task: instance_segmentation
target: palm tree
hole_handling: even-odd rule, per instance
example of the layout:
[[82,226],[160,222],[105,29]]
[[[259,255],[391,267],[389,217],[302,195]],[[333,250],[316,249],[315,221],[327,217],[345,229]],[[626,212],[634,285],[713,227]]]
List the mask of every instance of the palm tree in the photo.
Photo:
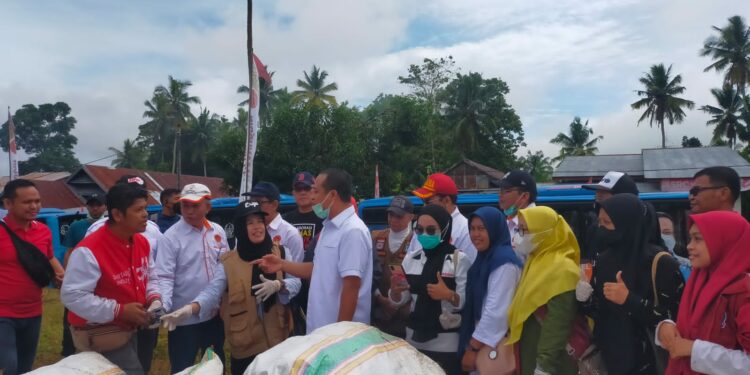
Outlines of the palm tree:
[[646,76],[638,80],[644,85],[645,90],[636,90],[637,96],[645,97],[630,105],[633,110],[646,109],[638,121],[638,124],[649,117],[650,125],[653,126],[654,122],[660,127],[662,139],[662,148],[666,148],[666,139],[664,125],[665,119],[669,121],[670,125],[676,123],[680,123],[684,120],[685,116],[684,108],[692,109],[695,104],[691,101],[677,97],[676,95],[684,93],[685,87],[681,85],[682,78],[679,74],[671,78],[671,65],[666,70],[663,64],[660,64],[652,66]]
[[471,73],[464,75],[459,73],[456,79],[450,83],[446,89],[447,96],[445,112],[445,116],[456,123],[456,137],[462,141],[458,144],[464,153],[475,149],[478,138],[482,136],[482,130],[486,121],[492,121],[487,115],[492,92],[485,83],[480,73]]
[[550,141],[553,144],[557,144],[561,146],[560,155],[552,160],[555,161],[561,161],[568,156],[586,156],[595,155],[598,151],[597,143],[603,139],[603,136],[597,136],[592,139],[590,137],[594,134],[593,129],[588,127],[588,120],[584,124],[579,117],[575,117],[569,126],[569,134],[560,133]]
[[713,117],[706,124],[709,126],[714,126],[714,132],[713,137],[716,140],[726,137],[731,148],[735,146],[738,138],[744,138],[746,131],[746,124],[742,123],[743,102],[742,98],[732,85],[727,84],[721,89],[712,89],[711,92],[719,106],[717,107],[705,105],[699,109],[709,114]]
[[725,72],[724,80],[726,84],[734,85],[740,94],[744,94],[746,85],[750,82],[750,29],[743,19],[739,15],[728,18],[729,24],[723,28],[711,26],[719,35],[710,36],[704,43],[704,47],[700,51],[700,56],[711,56],[714,62],[703,70],[705,71],[714,70],[718,72]]
[[[274,89],[273,84],[268,82],[260,77],[259,85],[260,95],[259,112],[261,122],[268,123],[270,120],[270,115],[274,106],[276,105],[280,95],[284,92],[285,89]],[[249,103],[250,88],[246,85],[242,85],[237,88],[237,94],[244,94],[247,99],[244,100],[237,105],[240,107],[247,107]],[[272,78],[275,72],[268,72]]]
[[193,84],[187,80],[176,80],[170,75],[168,78],[168,87],[160,85],[154,90],[155,95],[161,95],[165,97],[169,105],[169,116],[170,122],[176,131],[176,135],[173,148],[173,160],[172,173],[176,172],[181,155],[178,155],[178,146],[180,139],[181,132],[188,119],[194,118],[190,109],[190,104],[200,104],[200,99],[196,96],[190,96],[186,90]]
[[193,162],[200,160],[203,166],[203,172],[204,176],[207,176],[207,154],[215,133],[215,129],[219,121],[219,117],[215,114],[212,115],[207,109],[202,108],[198,117],[190,120],[189,124],[191,148],[193,152],[191,156]]
[[[144,142],[151,150],[153,155],[150,159],[153,163],[161,165],[165,162],[165,150],[164,143],[169,137],[172,130],[173,130],[170,118],[170,111],[168,99],[164,96],[155,94],[150,101],[145,101],[146,110],[142,116],[150,120],[139,127],[139,141]],[[142,137],[147,139],[140,139]]]
[[294,97],[294,101],[298,103],[303,102],[310,106],[323,107],[330,105],[334,106],[337,104],[335,96],[328,94],[338,89],[336,82],[327,85],[325,81],[329,74],[324,70],[320,70],[317,66],[313,65],[310,75],[304,70],[304,80],[297,80],[297,86],[302,90],[297,90],[292,93]]
[[144,160],[144,153],[142,149],[137,146],[135,142],[129,139],[126,139],[121,150],[109,146],[109,150],[115,154],[115,157],[112,161],[112,166],[118,168],[130,168],[139,169],[143,168]]

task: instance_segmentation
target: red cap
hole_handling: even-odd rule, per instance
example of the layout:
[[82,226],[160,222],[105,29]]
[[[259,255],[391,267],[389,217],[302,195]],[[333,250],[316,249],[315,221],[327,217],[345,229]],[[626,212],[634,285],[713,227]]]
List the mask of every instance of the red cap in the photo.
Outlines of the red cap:
[[414,195],[422,199],[428,199],[436,194],[449,196],[458,195],[458,190],[454,181],[447,175],[441,173],[437,173],[429,176],[422,187],[412,191]]

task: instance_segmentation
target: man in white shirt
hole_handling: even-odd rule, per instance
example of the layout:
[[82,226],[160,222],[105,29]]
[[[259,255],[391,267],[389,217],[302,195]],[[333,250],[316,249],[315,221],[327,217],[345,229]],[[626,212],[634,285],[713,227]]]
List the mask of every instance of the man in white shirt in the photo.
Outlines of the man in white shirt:
[[[466,254],[472,263],[476,257],[477,252],[470,239],[467,219],[462,215],[457,206],[458,189],[454,181],[447,175],[441,173],[437,173],[429,176],[422,187],[413,191],[412,193],[423,200],[425,205],[434,204],[442,206],[451,214],[452,222],[451,243],[458,249]],[[422,248],[418,241],[411,241],[409,248],[408,253],[417,251]]]
[[320,327],[340,321],[355,321],[369,324],[371,304],[373,261],[371,236],[365,224],[356,214],[350,202],[352,194],[352,178],[347,172],[337,169],[327,169],[317,176],[312,191],[316,204],[314,208],[316,215],[325,220],[316,246],[313,263],[297,263],[285,261],[274,255],[267,255],[258,262],[265,272],[271,273],[281,271],[303,278],[311,278],[307,315],[307,332],[309,333]]
[[280,193],[276,185],[272,183],[263,181],[257,183],[249,193],[245,194],[260,204],[262,211],[266,213],[265,220],[268,231],[274,243],[278,244],[284,247],[289,253],[293,262],[302,262],[304,257],[303,240],[297,228],[283,219],[278,210],[280,203]]
[[[506,173],[500,183],[499,200],[499,207],[506,216],[508,229],[510,233],[513,246],[515,249],[516,240],[519,234],[518,221],[518,214],[519,210],[531,207],[535,207],[535,203],[537,196],[537,188],[535,180],[528,172],[517,170]],[[526,258],[517,253],[522,262]]]
[[[216,276],[221,256],[229,250],[226,235],[221,225],[209,221],[205,218],[211,208],[211,192],[204,184],[188,184],[183,188],[180,199],[182,218],[165,232],[155,263],[155,272],[157,287],[164,309],[179,318],[180,322],[168,335],[168,351],[171,367],[171,373],[179,372],[194,364],[197,353],[211,347],[220,358],[224,358],[223,346],[224,340],[224,329],[217,310],[194,315],[191,304]],[[183,314],[188,317],[182,319]]]

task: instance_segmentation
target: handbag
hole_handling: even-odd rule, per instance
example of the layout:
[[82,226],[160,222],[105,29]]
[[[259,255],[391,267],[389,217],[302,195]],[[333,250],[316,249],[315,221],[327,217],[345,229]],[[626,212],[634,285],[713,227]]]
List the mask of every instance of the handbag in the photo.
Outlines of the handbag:
[[[493,348],[485,345],[478,351],[476,359],[476,371],[481,375],[510,375],[515,373],[516,369],[516,361],[514,349],[514,345],[506,345],[507,337],[505,337]],[[491,355],[494,350],[494,355]]]
[[16,251],[18,260],[22,267],[34,282],[41,288],[47,287],[56,276],[49,260],[43,252],[33,244],[20,238],[17,234],[12,231],[4,221],[0,220],[0,223],[4,228],[10,237]]
[[[581,375],[606,375],[607,373],[601,353],[599,349],[593,342],[587,319],[584,315],[578,314],[572,323],[570,335],[566,344],[566,351],[571,360],[575,362]],[[540,325],[546,317],[546,307],[542,307],[537,310],[534,315]]]
[[130,341],[134,333],[134,330],[126,330],[118,326],[109,324],[110,325],[102,325],[78,327],[70,326],[71,334],[75,347],[79,352],[92,351],[100,353],[106,353],[123,347]]
[[[655,344],[655,327],[646,327],[645,333],[648,343],[652,350],[655,360],[655,368],[656,374],[661,375],[665,374],[665,373],[669,359],[669,355],[666,351]],[[669,256],[669,253],[662,251],[656,254],[652,263],[651,275],[654,299],[654,308],[659,307],[659,299],[656,284],[656,275],[659,259],[664,256]]]

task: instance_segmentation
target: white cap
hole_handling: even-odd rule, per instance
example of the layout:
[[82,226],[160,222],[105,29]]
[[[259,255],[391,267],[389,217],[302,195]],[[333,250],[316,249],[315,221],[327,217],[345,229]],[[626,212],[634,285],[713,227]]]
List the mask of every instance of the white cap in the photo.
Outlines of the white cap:
[[185,201],[197,202],[203,199],[211,199],[211,194],[210,189],[206,186],[202,184],[196,183],[185,185],[185,187],[182,190],[180,200]]
[[602,178],[598,184],[591,184],[583,185],[582,187],[587,189],[594,190],[599,190],[612,191],[617,182],[625,175],[622,172],[610,171]]

